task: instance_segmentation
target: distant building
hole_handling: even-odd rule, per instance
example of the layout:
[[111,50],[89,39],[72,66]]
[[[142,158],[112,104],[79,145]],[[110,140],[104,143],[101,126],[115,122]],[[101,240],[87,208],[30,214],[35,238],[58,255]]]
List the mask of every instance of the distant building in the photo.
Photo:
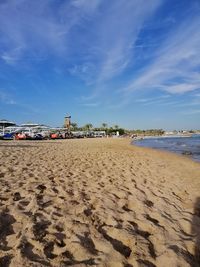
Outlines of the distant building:
[[165,135],[174,135],[175,134],[174,131],[165,131]]

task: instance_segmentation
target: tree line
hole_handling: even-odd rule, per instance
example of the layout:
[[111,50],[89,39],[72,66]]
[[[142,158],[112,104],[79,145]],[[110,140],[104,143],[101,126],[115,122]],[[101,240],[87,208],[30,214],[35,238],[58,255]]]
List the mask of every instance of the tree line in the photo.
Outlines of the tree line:
[[132,130],[128,131],[132,134],[141,135],[149,136],[147,135],[152,136],[159,136],[164,134],[166,132],[162,129],[154,129],[142,130],[138,129],[136,130]]
[[119,132],[120,135],[125,135],[123,134],[132,135],[162,135],[164,134],[164,130],[160,129],[156,129],[142,130],[139,129],[135,130],[127,130],[123,128],[118,126],[119,125],[110,126],[109,127],[107,123],[102,123],[100,127],[95,127],[90,123],[88,123],[83,126],[79,127],[77,123],[72,122],[70,127],[72,131],[105,131],[107,135],[114,133]]

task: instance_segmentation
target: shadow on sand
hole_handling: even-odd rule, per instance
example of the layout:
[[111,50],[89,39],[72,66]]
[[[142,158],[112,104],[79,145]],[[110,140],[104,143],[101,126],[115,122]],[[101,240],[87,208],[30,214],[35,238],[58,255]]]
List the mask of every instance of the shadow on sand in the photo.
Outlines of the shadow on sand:
[[192,235],[194,235],[195,241],[194,264],[193,266],[195,267],[199,267],[200,265],[200,198],[199,196],[196,200],[194,207],[193,218],[191,229]]

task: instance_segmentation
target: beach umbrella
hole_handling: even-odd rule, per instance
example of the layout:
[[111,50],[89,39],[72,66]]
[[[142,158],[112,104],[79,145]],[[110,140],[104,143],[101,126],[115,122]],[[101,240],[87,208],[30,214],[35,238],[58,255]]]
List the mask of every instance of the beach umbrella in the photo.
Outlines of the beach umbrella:
[[14,124],[16,123],[3,119],[1,120],[0,121],[0,126],[1,126],[3,130],[3,134],[4,136],[5,128],[9,126],[13,126],[17,124]]

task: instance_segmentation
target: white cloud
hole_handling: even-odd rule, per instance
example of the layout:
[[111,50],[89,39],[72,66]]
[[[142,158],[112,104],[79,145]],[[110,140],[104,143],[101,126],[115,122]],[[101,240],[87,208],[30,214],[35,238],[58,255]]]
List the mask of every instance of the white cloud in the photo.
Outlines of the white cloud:
[[199,89],[200,89],[200,83],[198,84],[182,83],[178,84],[169,86],[162,87],[165,88],[164,90],[170,93],[175,94],[180,94],[192,91]]

